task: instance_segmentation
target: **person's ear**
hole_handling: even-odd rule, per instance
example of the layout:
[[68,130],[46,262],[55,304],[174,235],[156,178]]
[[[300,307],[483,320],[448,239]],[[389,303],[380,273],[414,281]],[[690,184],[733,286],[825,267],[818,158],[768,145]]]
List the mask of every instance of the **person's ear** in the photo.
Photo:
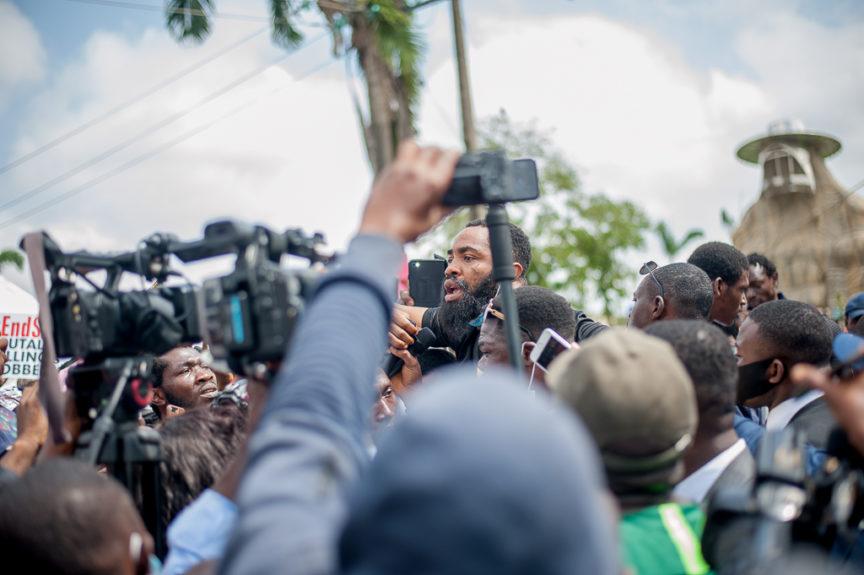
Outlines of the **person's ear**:
[[523,342],[522,347],[522,354],[523,364],[529,367],[531,363],[530,356],[533,350],[536,346],[536,342],[527,341],[529,342]]
[[515,279],[521,281],[525,282],[524,274],[525,270],[521,263],[517,262],[513,262],[514,273]]
[[153,398],[151,402],[154,405],[161,407],[168,405],[164,391],[161,387],[155,387],[153,394]]
[[766,373],[768,384],[776,385],[782,382],[787,376],[786,370],[784,365],[779,359],[774,359],[767,369]]
[[720,297],[725,291],[726,285],[722,278],[717,277],[712,283],[714,296],[716,298]]
[[659,295],[655,296],[652,302],[651,320],[657,320],[663,317],[666,309],[665,299]]

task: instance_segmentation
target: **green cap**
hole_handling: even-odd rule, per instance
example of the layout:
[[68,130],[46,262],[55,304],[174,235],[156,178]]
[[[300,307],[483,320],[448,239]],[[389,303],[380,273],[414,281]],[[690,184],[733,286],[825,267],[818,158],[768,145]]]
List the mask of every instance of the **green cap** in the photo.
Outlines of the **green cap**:
[[547,380],[556,395],[579,415],[598,444],[608,475],[655,476],[673,472],[693,437],[697,426],[698,414],[694,388],[691,379],[671,346],[666,342],[634,329],[613,328],[589,340],[579,349],[571,350],[559,356],[552,365]]

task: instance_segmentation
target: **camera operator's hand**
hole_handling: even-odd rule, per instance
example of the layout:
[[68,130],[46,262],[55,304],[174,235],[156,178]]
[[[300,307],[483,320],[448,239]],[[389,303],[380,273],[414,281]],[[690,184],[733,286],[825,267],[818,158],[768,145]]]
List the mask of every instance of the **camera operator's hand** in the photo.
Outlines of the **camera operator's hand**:
[[793,367],[790,375],[793,382],[797,384],[803,384],[823,392],[826,403],[827,402],[841,427],[847,432],[850,443],[864,456],[864,373],[859,373],[852,379],[843,381],[832,379],[828,369],[821,369],[811,365],[800,364]]
[[39,451],[45,442],[48,434],[48,421],[39,399],[38,392],[38,382],[24,389],[21,401],[16,411],[18,434],[12,448],[0,461],[0,465],[9,470],[21,475],[33,464]]
[[364,211],[360,227],[360,233],[385,235],[403,244],[412,241],[435,225],[453,209],[441,206],[441,201],[452,180],[459,153],[455,151],[446,151],[432,147],[420,147],[410,140],[400,144],[396,159],[381,172],[374,184]]

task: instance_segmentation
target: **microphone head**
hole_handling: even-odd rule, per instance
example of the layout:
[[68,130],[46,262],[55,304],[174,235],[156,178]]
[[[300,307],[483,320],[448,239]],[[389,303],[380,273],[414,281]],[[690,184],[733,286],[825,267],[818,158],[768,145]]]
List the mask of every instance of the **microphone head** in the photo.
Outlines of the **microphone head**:
[[436,338],[435,334],[429,327],[424,327],[415,335],[415,343],[408,347],[413,356],[417,356],[423,353],[435,342]]

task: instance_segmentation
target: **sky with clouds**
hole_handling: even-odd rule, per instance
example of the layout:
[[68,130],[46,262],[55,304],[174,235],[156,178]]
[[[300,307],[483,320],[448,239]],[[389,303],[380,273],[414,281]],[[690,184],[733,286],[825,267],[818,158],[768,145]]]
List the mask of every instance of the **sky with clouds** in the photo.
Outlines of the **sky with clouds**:
[[[181,78],[105,120],[0,174],[0,247],[13,246],[26,230],[47,229],[63,247],[99,250],[126,250],[154,230],[168,230],[188,239],[199,234],[205,221],[227,216],[285,228],[293,225],[324,232],[335,247],[343,247],[354,231],[371,178],[354,113],[350,71],[331,55],[330,39],[310,16],[306,46],[289,54],[270,44],[266,25],[266,0],[216,1],[225,18],[214,19],[212,36],[201,45],[179,45],[168,36],[156,0],[134,0],[135,9],[68,0],[0,0],[0,166],[6,165],[192,68]],[[840,182],[850,187],[864,178],[864,3],[856,0],[762,1],[705,2],[616,0],[464,0],[472,85],[478,118],[505,109],[513,119],[552,129],[554,142],[576,164],[586,189],[637,201],[654,219],[665,219],[678,234],[699,226],[713,239],[729,239],[718,218],[721,207],[738,217],[759,194],[759,171],[735,159],[735,147],[779,118],[800,118],[809,128],[834,134],[845,149],[828,163]],[[423,9],[417,16],[427,44],[419,123],[421,141],[459,147],[460,137],[449,6],[444,2]],[[660,257],[654,241],[633,259]]]

